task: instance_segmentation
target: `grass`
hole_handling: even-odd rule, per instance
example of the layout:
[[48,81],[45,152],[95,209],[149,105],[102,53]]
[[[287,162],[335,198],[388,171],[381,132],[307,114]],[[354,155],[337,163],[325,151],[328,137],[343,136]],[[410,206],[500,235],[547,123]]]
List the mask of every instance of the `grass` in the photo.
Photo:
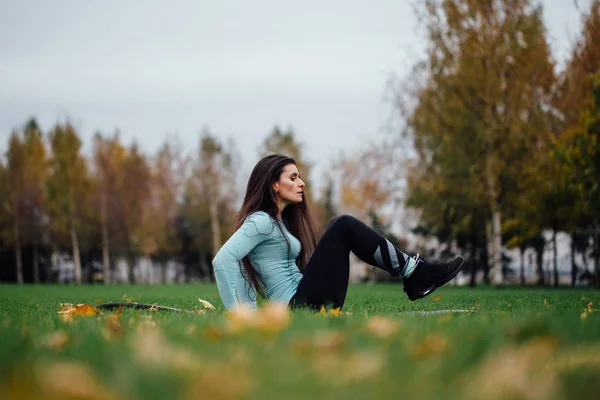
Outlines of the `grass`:
[[[408,302],[399,284],[351,285],[344,311],[352,315],[316,314],[306,311],[291,313],[288,326],[285,318],[268,320],[263,327],[231,329],[236,320],[225,316],[215,285],[204,285],[118,286],[0,285],[0,398],[176,399],[199,398],[299,399],[432,398],[439,399],[480,398],[594,398],[600,390],[600,313],[594,310],[600,303],[600,292],[593,290],[503,289],[446,287],[417,302]],[[59,314],[59,303],[89,303],[120,301],[125,299],[189,309],[201,307],[196,298],[203,298],[218,307],[203,314],[123,309],[118,321],[111,310],[92,317],[75,317],[72,322],[64,322]],[[414,315],[410,311],[468,309],[469,313]]]

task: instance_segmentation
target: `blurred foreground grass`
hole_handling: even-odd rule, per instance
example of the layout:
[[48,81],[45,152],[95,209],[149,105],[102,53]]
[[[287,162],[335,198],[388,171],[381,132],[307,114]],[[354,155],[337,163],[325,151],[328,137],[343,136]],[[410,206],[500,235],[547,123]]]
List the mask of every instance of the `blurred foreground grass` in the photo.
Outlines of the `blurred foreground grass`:
[[[600,391],[600,311],[600,292],[591,290],[503,289],[446,287],[419,301],[408,302],[399,284],[351,285],[343,313],[314,314],[306,311],[290,313],[264,303],[261,313],[225,316],[215,285],[140,286],[79,286],[35,285],[27,286],[0,285],[0,399],[239,399],[364,399],[371,398],[450,399],[465,398],[572,399],[595,398]],[[218,309],[195,313],[183,313],[124,309],[119,317],[111,310],[91,317],[77,316],[67,323],[58,313],[60,303],[102,303],[127,300],[203,311],[199,298],[209,301]],[[465,313],[418,315],[413,312],[452,309],[469,310]]]

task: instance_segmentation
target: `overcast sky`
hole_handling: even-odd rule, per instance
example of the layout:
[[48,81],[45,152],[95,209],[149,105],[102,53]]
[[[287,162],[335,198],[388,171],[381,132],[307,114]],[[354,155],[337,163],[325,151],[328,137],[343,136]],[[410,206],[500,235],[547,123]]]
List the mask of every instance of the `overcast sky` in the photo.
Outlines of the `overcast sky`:
[[[326,167],[331,156],[343,149],[354,151],[363,143],[380,138],[391,109],[386,101],[386,81],[391,74],[405,74],[423,50],[422,34],[411,7],[413,0],[315,1],[162,1],[0,0],[0,149],[4,153],[10,132],[34,115],[45,130],[68,116],[78,129],[88,152],[94,132],[113,133],[118,127],[125,143],[137,140],[146,153],[153,154],[168,135],[176,133],[181,143],[191,150],[197,147],[199,131],[205,126],[222,138],[232,136],[237,141],[246,169],[256,163],[259,144],[275,125],[294,128],[305,149],[307,157],[315,163],[318,171]],[[545,17],[556,61],[563,60],[580,28],[580,18],[572,0],[545,0]]]

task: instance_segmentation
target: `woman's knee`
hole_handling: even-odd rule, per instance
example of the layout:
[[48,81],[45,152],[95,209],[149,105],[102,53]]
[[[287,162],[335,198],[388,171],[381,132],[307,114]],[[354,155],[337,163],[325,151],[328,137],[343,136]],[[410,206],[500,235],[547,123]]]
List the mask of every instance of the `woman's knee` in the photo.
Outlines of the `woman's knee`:
[[328,227],[328,228],[337,227],[342,227],[347,226],[357,219],[351,215],[343,214],[336,217],[332,220],[331,221]]

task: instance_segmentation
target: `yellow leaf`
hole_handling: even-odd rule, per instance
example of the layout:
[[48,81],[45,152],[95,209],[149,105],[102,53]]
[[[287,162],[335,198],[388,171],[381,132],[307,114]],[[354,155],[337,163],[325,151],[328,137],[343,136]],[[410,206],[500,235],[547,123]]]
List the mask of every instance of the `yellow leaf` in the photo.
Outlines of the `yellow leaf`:
[[399,331],[400,323],[384,317],[379,316],[375,316],[370,318],[367,322],[366,328],[367,332],[382,339],[386,339],[393,336]]
[[323,305],[320,310],[317,314],[320,315],[329,315],[333,316],[346,315],[351,315],[353,314],[349,312],[345,312],[341,311],[341,307],[336,307],[338,308],[327,310]]
[[203,305],[205,309],[215,310],[215,307],[209,302],[205,300],[198,298],[198,301]]
[[588,312],[586,311],[585,311],[580,315],[580,319],[584,320],[585,318],[586,320],[587,316]]
[[61,331],[57,331],[48,335],[43,339],[42,344],[45,346],[50,348],[54,350],[59,350],[63,348],[67,344],[69,339],[65,332]]
[[278,333],[287,327],[290,321],[290,313],[286,304],[275,302],[269,302],[266,306],[260,309],[257,315],[257,320],[255,326],[261,332],[269,334],[274,334]]
[[590,301],[587,306],[587,310],[588,312],[592,312],[593,310],[592,305],[593,307],[592,301]]
[[254,324],[255,312],[252,308],[244,304],[240,304],[239,306],[231,310],[226,313],[226,317],[228,324],[228,328],[230,332],[235,333],[249,328]]
[[441,300],[441,296],[437,295],[439,296],[437,296],[432,300],[436,301],[436,302]]
[[550,305],[547,301],[548,300],[544,299],[544,305],[548,311],[549,309],[550,311],[551,306]]
[[118,398],[108,388],[100,383],[96,378],[96,374],[91,371],[87,365],[80,363],[63,361],[45,366],[39,368],[38,375],[38,383],[45,398],[68,399],[108,400]]
[[93,307],[88,304],[78,304],[75,306],[69,303],[60,303],[61,310],[57,314],[76,316],[81,316],[90,317],[102,312],[99,308]]
[[417,344],[413,350],[413,356],[418,357],[422,357],[436,355],[442,353],[446,351],[448,347],[448,343],[446,338],[439,334],[430,334],[417,343]]
[[108,316],[105,321],[105,325],[103,329],[102,328],[102,333],[106,339],[110,339],[116,336],[122,336],[122,330],[120,324],[120,319],[123,307],[123,305],[119,305],[118,311]]

